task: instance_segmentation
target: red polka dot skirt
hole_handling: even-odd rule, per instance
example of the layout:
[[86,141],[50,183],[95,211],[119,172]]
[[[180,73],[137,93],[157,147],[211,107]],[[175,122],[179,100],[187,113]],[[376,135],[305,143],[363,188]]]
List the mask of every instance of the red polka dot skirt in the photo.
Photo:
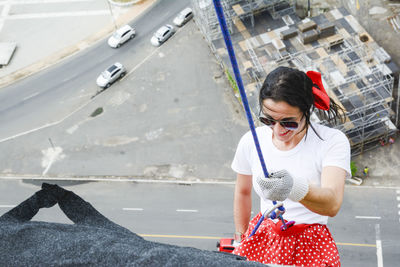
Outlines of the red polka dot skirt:
[[236,247],[233,253],[241,256],[245,256],[250,261],[255,261],[267,264],[292,265],[299,266],[340,266],[340,260],[338,251],[335,243],[326,225],[316,224],[296,224],[285,231],[280,231],[281,221],[275,224],[271,219],[266,219],[262,222],[257,231],[251,238],[247,238],[254,228],[262,214],[260,213],[251,220],[248,229],[240,246]]

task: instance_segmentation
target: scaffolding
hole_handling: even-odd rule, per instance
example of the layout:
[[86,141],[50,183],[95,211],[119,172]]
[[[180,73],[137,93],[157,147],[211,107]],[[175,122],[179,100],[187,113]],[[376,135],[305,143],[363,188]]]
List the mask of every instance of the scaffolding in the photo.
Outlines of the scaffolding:
[[[295,0],[220,0],[221,4],[223,8],[226,21],[230,33],[235,33],[237,28],[240,31],[244,28],[240,25],[242,21],[250,20],[251,25],[254,26],[254,15],[267,10],[275,19],[295,12]],[[196,20],[195,18],[196,23],[208,42],[210,43],[214,40],[221,38],[222,35],[216,14],[211,0],[192,0],[192,5]],[[236,27],[233,26],[237,23]]]
[[259,61],[257,56],[249,40],[247,38],[245,41],[247,50],[248,52],[254,67],[249,67],[245,69],[245,70],[252,80],[254,80],[257,84],[261,84],[261,82],[260,78],[266,75],[263,68],[260,62]]
[[[352,154],[356,155],[373,148],[378,144],[381,139],[386,139],[397,131],[396,126],[392,123],[390,118],[396,115],[391,108],[395,76],[391,71],[384,63],[381,54],[376,53],[377,50],[375,45],[369,46],[359,41],[359,37],[353,36],[343,42],[338,52],[332,53],[318,59],[312,58],[311,53],[315,53],[316,49],[324,47],[324,45],[319,46],[315,46],[310,49],[291,54],[284,60],[270,62],[263,68],[271,70],[279,66],[295,67],[303,71],[314,70],[321,71],[323,82],[330,97],[334,99],[336,103],[342,107],[345,112],[345,118],[344,122],[338,125],[330,125],[344,132],[348,137],[350,141],[352,149]],[[312,115],[312,121],[326,125],[330,124],[317,112]],[[343,75],[343,70],[339,69],[344,66],[347,76]]]

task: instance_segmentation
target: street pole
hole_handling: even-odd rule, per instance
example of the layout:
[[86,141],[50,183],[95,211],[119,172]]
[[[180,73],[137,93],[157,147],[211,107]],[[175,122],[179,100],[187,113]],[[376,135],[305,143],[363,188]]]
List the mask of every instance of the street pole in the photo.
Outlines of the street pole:
[[109,1],[110,0],[106,0],[106,2],[107,2],[111,17],[112,17],[113,25],[114,25],[114,29],[117,30],[117,27],[115,19],[113,13],[111,5]]

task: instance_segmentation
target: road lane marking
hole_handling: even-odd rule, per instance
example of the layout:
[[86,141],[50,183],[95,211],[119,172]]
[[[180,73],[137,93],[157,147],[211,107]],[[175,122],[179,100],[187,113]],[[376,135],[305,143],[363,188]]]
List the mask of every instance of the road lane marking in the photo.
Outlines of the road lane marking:
[[356,219],[375,219],[379,220],[382,218],[379,216],[355,216]]
[[[62,3],[81,2],[92,2],[96,0],[20,0],[18,1],[13,1],[12,5],[17,5],[36,4],[45,4],[52,3],[50,4],[58,3]],[[0,5],[4,5],[5,4],[3,3],[7,1],[3,1],[1,3],[0,1]]]
[[123,210],[130,211],[143,211],[143,208],[123,208]]
[[377,256],[377,266],[379,267],[383,267],[383,258],[382,247],[382,243],[380,239],[380,225],[378,224],[375,225],[376,234],[376,238]]
[[12,136],[7,137],[2,139],[0,139],[0,143],[5,142],[9,140],[15,139],[21,136],[23,136],[40,130],[51,127],[60,123],[67,119],[85,107],[93,101],[91,98],[90,100],[85,103],[69,114],[68,114],[63,118],[57,121],[49,123],[47,123],[41,126],[22,132],[19,133]]
[[172,238],[176,238],[193,239],[209,239],[218,240],[222,238],[223,237],[219,237],[203,236],[194,236],[176,235],[171,235],[153,234],[139,234],[140,236],[145,237],[155,237]]
[[121,81],[131,74],[138,68],[143,64],[161,48],[159,47],[157,48],[147,56],[138,64],[132,69],[122,78],[120,79]]
[[50,18],[65,17],[90,16],[107,15],[111,14],[109,10],[92,10],[90,11],[86,11],[66,12],[62,12],[42,13],[20,14],[10,15],[7,16],[7,19],[14,19],[12,20],[21,19],[33,19]]
[[375,249],[376,245],[374,244],[366,244],[354,243],[350,243],[336,242],[336,245],[345,246],[350,246],[365,247],[374,247]]
[[178,209],[175,211],[180,212],[198,212],[198,210],[194,210],[184,209]]
[[398,190],[400,187],[398,186],[388,186],[372,185],[373,186],[366,185],[361,187],[356,185],[347,185],[346,183],[345,188],[359,189],[363,190],[374,189],[393,189]]
[[38,92],[34,93],[33,94],[28,96],[24,98],[23,97],[23,101],[25,101],[29,99],[34,97],[40,93]]
[[[397,204],[399,205],[397,206],[399,210],[398,213],[398,214],[400,217],[400,203]],[[398,190],[400,189],[396,190],[397,195],[400,195],[400,190]],[[400,196],[397,196],[397,200],[400,202],[399,197]],[[400,222],[400,218],[399,218],[399,222]]]
[[[400,190],[398,190],[400,189],[396,190],[397,195],[400,195]],[[397,201],[399,201],[400,203],[400,196],[397,196]],[[399,202],[397,207],[399,208],[397,209],[400,209],[400,204]],[[400,217],[400,210],[398,212],[398,214]],[[400,222],[400,218],[399,218],[399,222]]]
[[[153,237],[158,238],[156,237],[167,238],[173,238],[192,239],[206,239],[219,240],[223,238],[230,238],[228,237],[206,236],[202,236],[182,235],[175,235],[157,234],[138,234],[139,236],[146,237]],[[342,246],[346,246],[365,247],[370,247],[374,248],[377,246],[374,244],[370,244],[350,243],[345,243],[337,242],[336,245]]]
[[0,208],[11,208],[15,207],[15,205],[0,205]]
[[[119,80],[123,80],[123,79],[131,74],[144,63],[152,56],[157,52],[166,41],[165,42],[161,44],[152,52],[147,56],[137,65],[131,70],[122,78]],[[171,40],[181,29],[178,29],[169,39]]]
[[5,19],[8,15],[11,7],[11,2],[10,0],[5,2],[0,16],[0,31],[1,31],[4,25]]

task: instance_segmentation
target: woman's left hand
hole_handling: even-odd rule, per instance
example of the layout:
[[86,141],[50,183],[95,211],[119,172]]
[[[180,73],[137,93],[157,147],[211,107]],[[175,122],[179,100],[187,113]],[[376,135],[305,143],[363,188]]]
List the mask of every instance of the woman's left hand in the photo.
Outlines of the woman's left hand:
[[278,171],[270,174],[269,178],[266,178],[262,175],[257,177],[256,180],[260,187],[262,191],[264,198],[271,200],[279,201],[283,201],[288,198],[296,202],[300,201],[305,197],[308,192],[309,186],[307,180],[299,178],[294,179],[289,172],[283,169],[283,170]]

